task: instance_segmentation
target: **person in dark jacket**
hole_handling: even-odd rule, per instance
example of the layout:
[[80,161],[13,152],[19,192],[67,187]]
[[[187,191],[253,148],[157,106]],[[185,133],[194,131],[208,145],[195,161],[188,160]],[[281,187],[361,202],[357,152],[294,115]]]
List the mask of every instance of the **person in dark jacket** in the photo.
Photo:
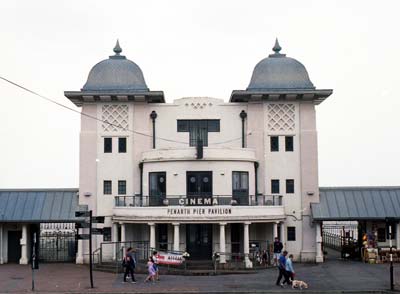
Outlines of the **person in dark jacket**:
[[126,252],[126,256],[125,254],[123,265],[124,263],[125,271],[123,281],[126,282],[128,281],[126,279],[129,274],[131,275],[131,283],[136,283],[135,277],[134,275],[134,271],[136,264],[136,262],[133,251],[131,247],[129,247]]
[[279,259],[283,248],[283,244],[280,241],[278,237],[275,237],[275,240],[273,244],[273,250],[274,266],[278,265],[278,259]]

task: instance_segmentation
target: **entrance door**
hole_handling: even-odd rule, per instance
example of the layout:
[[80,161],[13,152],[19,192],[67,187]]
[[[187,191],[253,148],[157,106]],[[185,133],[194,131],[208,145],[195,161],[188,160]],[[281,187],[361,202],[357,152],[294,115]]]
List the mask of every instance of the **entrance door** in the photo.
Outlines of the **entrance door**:
[[206,260],[212,258],[212,224],[186,224],[186,241],[188,253],[190,254],[190,259],[195,260]]
[[149,175],[149,205],[152,206],[162,206],[164,200],[166,196],[166,172],[150,172]]
[[187,174],[187,196],[190,197],[211,197],[212,195],[212,172],[210,171],[204,171],[196,172],[188,171]]
[[157,224],[158,238],[158,247],[160,250],[167,251],[168,249],[168,224]]
[[22,231],[8,231],[8,263],[19,263],[19,261],[21,257],[21,249],[20,240],[22,237]]

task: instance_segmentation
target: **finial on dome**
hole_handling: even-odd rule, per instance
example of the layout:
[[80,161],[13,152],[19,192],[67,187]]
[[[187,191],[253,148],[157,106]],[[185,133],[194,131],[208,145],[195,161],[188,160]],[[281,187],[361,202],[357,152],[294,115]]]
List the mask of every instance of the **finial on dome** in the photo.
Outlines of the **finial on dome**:
[[282,49],[280,45],[279,46],[279,42],[277,38],[276,39],[275,44],[272,50],[277,54],[279,54],[280,50]]
[[122,50],[119,44],[119,41],[118,38],[115,46],[113,50],[116,54],[117,55],[121,55],[119,54],[123,51]]
[[274,53],[269,55],[269,57],[276,57],[281,58],[279,57],[284,57],[287,55],[285,54],[281,54],[280,52],[282,48],[281,47],[279,44],[278,38],[276,38],[275,44],[273,48],[271,49],[275,52]]

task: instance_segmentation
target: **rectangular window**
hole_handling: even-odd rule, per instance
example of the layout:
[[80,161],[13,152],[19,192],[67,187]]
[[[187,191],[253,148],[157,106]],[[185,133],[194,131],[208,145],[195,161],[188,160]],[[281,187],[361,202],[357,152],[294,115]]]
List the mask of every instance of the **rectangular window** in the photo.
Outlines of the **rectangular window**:
[[294,142],[293,139],[294,139],[293,136],[286,136],[285,139],[285,150],[286,152],[290,152],[294,151],[293,142]]
[[249,179],[248,172],[244,172],[234,171],[232,173],[232,196],[233,200],[236,200],[237,204],[242,205],[248,205],[249,195]]
[[385,230],[386,232],[385,228],[378,228],[377,231],[377,236],[378,242],[385,242],[386,240],[386,235],[385,232],[386,234]]
[[296,241],[296,227],[287,227],[287,241]]
[[294,180],[292,179],[287,179],[286,182],[286,193],[289,194],[293,194],[294,192]]
[[112,138],[104,138],[104,153],[112,153]]
[[111,236],[111,227],[103,227],[103,241],[112,241]]
[[189,132],[189,145],[193,147],[197,145],[197,140],[202,140],[203,146],[208,146],[208,132],[220,132],[220,120],[177,120],[177,132]]
[[118,194],[121,195],[126,195],[126,182],[125,180],[121,180],[119,181],[118,182]]
[[165,199],[166,195],[166,172],[150,172],[149,175],[149,205],[152,206],[158,206],[163,205],[163,200]]
[[280,192],[279,185],[279,181],[278,179],[274,179],[272,180],[271,181],[271,193],[274,194],[279,194]]
[[277,136],[271,136],[270,139],[270,148],[271,152],[275,152],[279,151],[279,137]]
[[112,194],[112,181],[108,180],[105,180],[103,183],[103,193],[104,195],[108,195]]
[[118,149],[119,153],[126,153],[126,148],[127,138],[118,138]]

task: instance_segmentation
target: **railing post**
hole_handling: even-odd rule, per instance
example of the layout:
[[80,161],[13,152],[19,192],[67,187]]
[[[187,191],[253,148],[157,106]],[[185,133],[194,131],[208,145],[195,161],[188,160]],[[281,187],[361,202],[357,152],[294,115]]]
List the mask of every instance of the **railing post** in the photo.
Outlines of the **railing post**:
[[102,253],[102,245],[103,245],[101,242],[100,246],[100,250],[99,265],[103,264],[102,263],[102,256],[103,258]]

